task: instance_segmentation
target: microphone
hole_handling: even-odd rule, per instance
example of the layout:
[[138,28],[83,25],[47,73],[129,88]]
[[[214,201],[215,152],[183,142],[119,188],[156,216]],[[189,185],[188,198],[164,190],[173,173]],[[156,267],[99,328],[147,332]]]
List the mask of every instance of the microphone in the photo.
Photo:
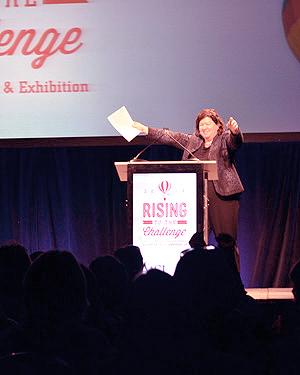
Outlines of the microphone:
[[[163,137],[164,133],[162,133],[160,137],[157,139],[156,139],[148,145],[137,154],[134,158],[129,161],[132,162],[142,162],[145,160],[141,159],[138,159],[140,155],[148,149],[148,148],[156,143]],[[164,132],[167,133],[165,132],[169,129],[167,128],[163,128]]]
[[129,161],[131,162],[142,161],[144,160],[140,159],[138,161],[139,156],[151,146],[159,141],[165,134],[171,138],[174,142],[180,146],[180,148],[184,149],[184,150],[192,157],[188,159],[191,161],[196,160],[196,161],[200,161],[200,159],[195,156],[192,152],[183,145],[168,132],[169,129],[167,128],[163,128],[164,132],[160,135],[160,137],[156,139],[139,152],[134,158]]
[[165,129],[164,129],[166,134],[176,143],[183,149],[187,152],[188,152],[191,157],[192,158],[189,158],[190,161],[195,160],[200,161],[200,159],[195,156],[192,152],[183,145],[170,134],[169,135],[168,129],[169,128]]

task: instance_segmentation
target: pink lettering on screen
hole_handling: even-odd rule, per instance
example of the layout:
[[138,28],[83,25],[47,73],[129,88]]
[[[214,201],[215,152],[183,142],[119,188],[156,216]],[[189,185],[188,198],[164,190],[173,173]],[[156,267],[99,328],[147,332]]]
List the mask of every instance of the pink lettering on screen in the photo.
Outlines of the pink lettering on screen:
[[41,68],[48,57],[60,52],[63,54],[71,54],[77,51],[83,44],[83,43],[79,41],[82,31],[80,28],[74,27],[66,32],[64,36],[55,29],[53,28],[46,29],[41,36],[37,35],[37,31],[35,29],[21,30],[18,32],[8,29],[0,32],[0,56],[9,55],[14,55],[18,49],[23,55],[30,55],[32,54],[37,56],[31,63],[32,68],[36,69]]

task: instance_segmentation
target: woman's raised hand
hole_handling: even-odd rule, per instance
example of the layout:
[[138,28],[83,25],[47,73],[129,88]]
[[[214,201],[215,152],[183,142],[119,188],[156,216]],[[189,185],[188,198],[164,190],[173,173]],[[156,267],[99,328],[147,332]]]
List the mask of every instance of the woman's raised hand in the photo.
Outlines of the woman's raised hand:
[[145,134],[148,135],[148,127],[138,122],[134,121],[132,126],[140,131]]

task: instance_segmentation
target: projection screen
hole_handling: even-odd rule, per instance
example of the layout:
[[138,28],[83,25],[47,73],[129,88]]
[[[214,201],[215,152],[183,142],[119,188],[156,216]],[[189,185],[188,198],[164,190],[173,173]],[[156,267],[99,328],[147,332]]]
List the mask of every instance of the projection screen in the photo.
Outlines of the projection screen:
[[282,1],[276,0],[227,1],[219,0],[126,0],[0,0],[0,139],[27,138],[92,137],[119,136],[106,117],[124,104],[134,120],[158,127],[167,127],[175,131],[193,132],[195,115],[204,108],[215,108],[224,120],[232,115],[238,121],[243,132],[299,132],[300,65],[286,42],[282,22]]

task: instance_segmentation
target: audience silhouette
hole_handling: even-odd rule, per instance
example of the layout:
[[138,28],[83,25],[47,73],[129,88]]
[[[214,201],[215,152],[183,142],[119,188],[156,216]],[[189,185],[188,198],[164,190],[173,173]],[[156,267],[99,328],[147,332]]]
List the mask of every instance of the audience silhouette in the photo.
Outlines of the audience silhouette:
[[102,330],[106,335],[115,349],[119,350],[121,343],[121,337],[124,323],[123,316],[127,302],[128,288],[128,276],[124,266],[115,258],[111,256],[102,256],[104,257],[99,257],[92,261],[89,268],[95,276],[97,284],[98,295],[91,303],[87,310],[86,319],[86,324]]
[[30,254],[30,258],[32,262],[39,256],[44,253],[41,251],[34,251],[36,252],[33,252]]
[[181,285],[170,275],[160,270],[152,269],[134,281],[131,287],[128,302],[128,309],[125,317],[127,324],[121,355],[121,373],[136,374],[153,374],[168,373],[177,374],[179,369],[183,369],[183,359],[182,350],[185,345],[183,323],[185,320],[185,316],[183,300],[183,291]]
[[208,249],[200,246],[188,252],[179,260],[173,277],[182,283],[186,300],[186,309],[187,315],[186,328],[189,333],[189,347],[187,344],[186,356],[193,367],[208,373],[220,373],[228,371],[238,374],[263,374],[266,368],[264,347],[265,333],[261,328],[260,311],[258,304],[251,298],[245,295],[245,290],[241,287],[239,274],[229,261],[224,249],[212,247]]
[[113,256],[96,257],[89,266],[81,265],[70,251],[52,250],[34,253],[29,256],[26,248],[21,243],[13,242],[0,246],[0,374],[88,375],[101,374],[121,375],[125,374],[140,375],[172,373],[176,375],[221,374],[227,373],[236,374],[280,375],[284,373],[295,374],[300,372],[299,348],[300,337],[300,260],[291,271],[295,300],[291,307],[272,324],[266,325],[262,305],[249,296],[244,288],[234,256],[234,244],[225,233],[217,237],[218,247],[206,246],[200,233],[195,233],[190,240],[191,248],[182,252],[173,276],[156,268],[143,272],[143,258],[139,247],[131,245],[116,250]]
[[125,267],[115,258],[111,256],[102,256],[104,257],[99,257],[92,261],[89,267],[94,274],[96,278],[99,285],[101,296],[102,301],[105,309],[118,315],[122,313],[126,300],[128,288],[128,276]]
[[21,244],[15,241],[11,241],[0,247],[0,303],[5,315],[9,318],[19,322],[22,314],[22,284],[24,276],[31,262],[27,249]]
[[270,366],[270,375],[277,375],[290,374],[292,375],[300,373],[300,296],[300,260],[294,264],[290,272],[290,278],[293,284],[294,301],[289,308],[282,311],[281,312],[273,326],[277,334],[273,344],[269,362]]
[[124,265],[127,272],[128,273],[129,281],[133,281],[136,278],[142,273],[143,269],[143,258],[139,247],[137,246],[132,245],[128,245],[118,249],[114,254],[115,257],[120,260],[120,262]]
[[[26,353],[26,360],[31,359],[29,369],[35,367],[43,373],[47,371],[47,362],[63,364],[67,374],[71,371],[75,374],[91,374],[108,373],[108,369],[112,369],[113,353],[110,343],[102,332],[94,328],[90,328],[82,324],[83,315],[87,306],[87,299],[85,278],[80,266],[74,256],[68,251],[51,250],[42,254],[31,264],[24,278],[24,295],[25,315],[21,322],[1,332],[0,337],[0,353],[7,355],[6,360],[0,362],[0,373],[3,374],[10,369],[11,362],[7,361],[13,352],[20,355],[14,355],[14,366],[19,357],[24,364],[24,357],[21,353]],[[40,366],[41,362],[38,358],[45,359],[42,370]]]

